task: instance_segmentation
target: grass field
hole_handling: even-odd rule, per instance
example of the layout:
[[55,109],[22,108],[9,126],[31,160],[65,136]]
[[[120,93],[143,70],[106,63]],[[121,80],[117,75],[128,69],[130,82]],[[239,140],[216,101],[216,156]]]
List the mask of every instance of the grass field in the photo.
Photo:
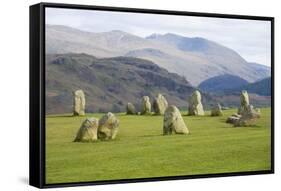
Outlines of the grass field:
[[[270,161],[271,152],[270,151],[271,117],[270,108],[261,109],[262,116],[258,121],[257,125],[252,127],[244,127],[234,128],[232,125],[225,123],[227,117],[237,110],[230,110],[224,111],[224,116],[220,117],[214,117],[206,116],[202,117],[182,116],[192,134],[186,135],[181,135],[163,136],[162,132],[163,116],[127,116],[124,114],[116,114],[120,120],[120,128],[116,140],[108,141],[100,141],[93,143],[81,143],[73,142],[77,131],[85,117],[73,117],[66,115],[46,116],[46,183],[51,184],[51,183],[74,182],[104,180],[152,177],[217,173],[247,171],[269,170],[271,166]],[[103,114],[88,114],[87,116],[99,117]]]

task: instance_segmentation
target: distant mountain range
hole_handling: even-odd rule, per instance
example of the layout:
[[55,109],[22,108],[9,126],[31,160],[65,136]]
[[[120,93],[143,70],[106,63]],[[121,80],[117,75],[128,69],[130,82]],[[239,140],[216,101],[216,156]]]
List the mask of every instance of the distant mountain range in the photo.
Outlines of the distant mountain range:
[[249,94],[250,93],[257,94],[263,96],[271,96],[271,77],[266,78],[253,83],[250,83],[243,79],[237,76],[231,75],[225,74],[227,75],[222,75],[211,78],[202,82],[198,87],[201,91],[210,93],[214,93],[218,95],[227,95],[231,94],[233,95],[238,94],[243,90],[247,90]]
[[227,90],[231,90],[237,88],[239,88],[245,85],[248,85],[249,83],[249,82],[237,76],[232,75],[228,74],[223,74],[225,75],[221,75],[210,78],[206,80],[199,84],[198,88],[203,91],[208,92],[223,92]]
[[145,38],[140,37],[121,31],[113,31],[98,33],[87,32],[65,26],[51,25],[46,25],[46,48],[47,54],[83,53],[89,54],[99,58],[107,58],[121,56],[140,58],[152,61],[160,67],[184,77],[194,86],[198,86],[203,81],[216,76],[227,74],[235,75],[249,82],[255,82],[270,76],[270,68],[262,65],[248,62],[237,53],[229,48],[212,41],[202,38],[191,38],[169,33],[162,35],[158,34],[154,34]]
[[[65,113],[72,112],[72,91],[79,89],[84,90],[86,98],[86,108],[87,112],[114,112],[125,111],[125,107],[128,102],[133,102],[138,108],[142,96],[146,95],[150,97],[152,102],[154,97],[161,92],[167,99],[170,104],[174,104],[181,108],[187,106],[187,99],[195,89],[185,78],[173,73],[171,73],[150,61],[143,59],[128,57],[97,58],[93,56],[85,54],[49,54],[46,58],[46,110],[48,114],[53,113]],[[215,103],[214,98],[202,92],[204,104],[211,103]]]
[[264,96],[271,96],[271,77],[252,83],[249,83],[236,88],[230,89],[231,90],[226,90],[225,93],[230,94],[236,93],[237,92],[241,92],[242,90],[246,90],[250,93],[252,93]]

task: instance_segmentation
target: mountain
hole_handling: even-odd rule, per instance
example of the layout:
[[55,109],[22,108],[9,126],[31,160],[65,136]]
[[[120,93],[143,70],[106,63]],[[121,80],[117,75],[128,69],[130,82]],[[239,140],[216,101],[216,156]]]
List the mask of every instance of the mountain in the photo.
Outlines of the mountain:
[[[187,107],[187,99],[194,90],[195,90],[185,78],[173,73],[171,73],[150,61],[138,58],[126,57],[99,58],[85,54],[75,54],[50,54],[46,56],[46,111],[48,114],[55,113],[67,113],[72,112],[72,91],[79,89],[84,90],[86,98],[86,108],[87,112],[106,112],[110,111],[114,112],[125,111],[126,102],[132,102],[138,107],[141,97],[145,95],[149,96],[151,99],[159,93],[163,93],[170,104],[174,104],[181,108]],[[203,93],[203,99],[204,103],[212,102],[212,97]]]
[[254,83],[247,84],[236,88],[231,89],[226,91],[226,93],[230,94],[231,93],[241,92],[242,90],[246,90],[250,93],[254,93],[263,96],[271,96],[271,77],[261,80]]
[[224,92],[225,90],[234,89],[248,84],[248,82],[240,77],[228,74],[224,74],[226,75],[222,75],[214,77],[213,77],[202,82],[198,87],[201,90],[207,92]]
[[234,51],[215,42],[202,38],[191,38],[169,33],[162,35],[156,34],[143,38],[119,30],[97,33],[83,31],[66,26],[52,25],[46,25],[46,52],[49,54],[84,53],[93,55],[99,58],[122,56],[140,58],[152,61],[159,66],[166,69],[170,72],[183,76],[194,86],[196,86],[205,80],[219,75],[230,74],[238,76],[250,82],[253,82],[270,76],[270,68],[257,64],[249,63]]

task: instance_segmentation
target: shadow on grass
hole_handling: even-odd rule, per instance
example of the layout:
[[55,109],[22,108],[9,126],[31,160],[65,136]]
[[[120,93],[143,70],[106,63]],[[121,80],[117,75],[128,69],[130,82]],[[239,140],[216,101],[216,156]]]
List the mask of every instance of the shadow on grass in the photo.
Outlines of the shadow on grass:
[[137,137],[162,137],[163,135],[164,134],[159,134],[157,135],[142,135]]

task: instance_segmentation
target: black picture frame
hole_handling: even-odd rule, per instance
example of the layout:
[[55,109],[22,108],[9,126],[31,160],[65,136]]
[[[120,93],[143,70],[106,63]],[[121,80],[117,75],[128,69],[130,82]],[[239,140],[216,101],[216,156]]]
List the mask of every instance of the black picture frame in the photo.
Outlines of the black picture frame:
[[[270,174],[274,173],[274,17],[224,14],[176,11],[164,10],[143,9],[97,6],[49,3],[40,3],[35,5],[30,6],[30,114],[30,138],[29,140],[30,144],[29,167],[30,171],[29,176],[29,184],[39,188],[47,188],[73,186],[97,185],[104,184],[127,183],[137,182],[158,181],[186,179],[235,176],[263,174]],[[101,181],[79,182],[51,184],[46,184],[45,179],[45,8],[66,8],[71,9],[98,10],[118,12],[148,13],[170,15],[196,16],[201,17],[229,18],[238,19],[258,20],[271,21],[271,96],[271,113],[272,111],[271,120],[271,170],[244,172],[196,175],[178,176],[148,178],[128,179]]]

